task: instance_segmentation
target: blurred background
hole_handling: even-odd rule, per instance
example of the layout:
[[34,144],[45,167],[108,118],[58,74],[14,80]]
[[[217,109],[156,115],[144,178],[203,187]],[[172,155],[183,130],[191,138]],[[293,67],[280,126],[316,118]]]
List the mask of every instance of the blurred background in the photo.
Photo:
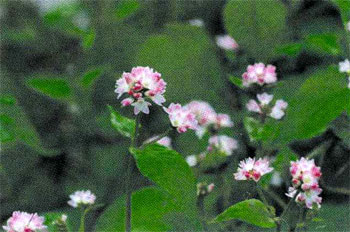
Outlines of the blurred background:
[[[243,125],[244,107],[250,96],[229,81],[229,75],[241,76],[247,65],[262,61],[277,66],[278,79],[285,85],[277,86],[274,94],[287,100],[308,76],[313,71],[345,59],[344,30],[338,8],[330,1],[293,0],[259,1],[266,5],[275,3],[277,11],[269,12],[269,6],[259,13],[264,17],[272,17],[276,22],[269,30],[263,31],[258,40],[254,37],[258,32],[249,27],[251,16],[244,11],[232,13],[225,0],[201,0],[181,1],[173,0],[125,1],[103,0],[3,0],[0,5],[1,31],[1,161],[0,171],[1,185],[1,225],[15,209],[36,213],[67,210],[68,195],[79,189],[89,189],[97,195],[98,202],[109,204],[124,193],[125,166],[129,141],[116,133],[110,125],[107,104],[111,105],[124,115],[132,117],[131,108],[121,108],[114,92],[116,79],[135,66],[149,66],[160,72],[167,83],[166,99],[168,103],[175,102],[185,104],[192,100],[201,100],[209,102],[217,112],[229,114],[236,125],[224,132],[238,140],[239,148],[234,155],[224,162],[210,164],[195,171],[200,180],[224,186],[209,196],[206,205],[209,216],[214,216],[232,204],[255,194],[249,186],[232,181],[238,160],[255,154],[256,145],[250,141]],[[330,231],[349,231],[350,226],[349,193],[350,118],[345,113],[334,121],[327,130],[317,137],[292,143],[290,147],[294,156],[304,155],[316,148],[325,154],[323,160],[323,203],[320,214],[327,222],[318,223],[317,230]],[[180,135],[173,133],[173,148],[185,156],[199,153],[206,149],[207,141],[197,139],[193,132]],[[166,130],[170,124],[161,109],[153,107],[150,115],[142,117],[143,128],[141,133],[144,139]],[[224,51],[215,44],[215,36],[229,33],[241,47],[235,51]],[[147,179],[141,176],[135,167],[134,172],[134,190],[151,184]],[[280,173],[287,182],[270,187],[283,197],[288,184],[288,174]],[[237,16],[242,24],[249,24],[246,28],[234,30],[235,25],[226,22]],[[189,24],[191,19],[202,19],[203,26]],[[90,220],[89,227],[92,231],[95,220]],[[102,209],[89,217],[97,218]],[[334,49],[334,41],[339,41],[340,46]],[[39,77],[44,81],[38,82],[33,79]],[[320,50],[318,43],[325,43]]]

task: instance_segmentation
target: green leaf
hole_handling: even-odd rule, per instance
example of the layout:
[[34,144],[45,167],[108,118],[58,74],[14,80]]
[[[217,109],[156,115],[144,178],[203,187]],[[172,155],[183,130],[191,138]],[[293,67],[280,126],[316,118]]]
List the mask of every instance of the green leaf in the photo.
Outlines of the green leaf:
[[16,99],[13,96],[9,95],[4,95],[6,96],[1,96],[0,99],[0,104],[7,105],[14,105],[16,103]]
[[230,76],[229,79],[233,84],[240,88],[243,88],[243,83],[242,78],[239,78],[234,76]]
[[338,55],[341,53],[341,49],[339,43],[338,44],[338,39],[336,34],[326,33],[328,34],[314,34],[308,35],[306,39],[305,38],[306,44],[307,46],[312,49],[320,50],[327,53],[331,55]]
[[[131,218],[132,231],[168,231],[172,229],[171,225],[165,220],[165,216],[176,210],[176,206],[172,202],[167,193],[155,187],[148,187],[137,191],[132,194],[132,220]],[[125,231],[125,195],[116,200],[113,204],[108,207],[98,219],[96,226],[96,231]]]
[[90,87],[94,82],[97,79],[103,74],[103,68],[93,68],[95,69],[91,69],[84,74],[81,80],[81,83],[83,87]]
[[33,78],[29,79],[26,83],[28,86],[41,93],[52,98],[59,99],[67,98],[71,96],[71,89],[68,84],[67,81],[62,78],[48,78],[42,77],[44,78],[39,77],[41,78]]
[[254,199],[250,199],[238,203],[230,207],[222,213],[217,216],[212,222],[221,222],[236,219],[264,228],[272,228],[276,226],[275,222],[270,216],[267,208],[261,201]]
[[274,53],[275,48],[285,40],[286,35],[285,31],[286,27],[285,23],[286,19],[286,9],[281,1],[245,0],[247,1],[237,0],[230,0],[224,10],[224,19],[225,25],[229,33],[237,42],[243,50],[247,52],[249,56],[261,61],[267,61]]
[[134,13],[139,9],[140,5],[138,1],[134,0],[121,0],[117,6],[116,13],[117,20],[118,19],[123,19],[127,17],[128,17]]
[[291,44],[286,44],[278,46],[277,46],[275,50],[277,54],[288,55],[286,56],[296,57],[301,51],[303,47],[303,44],[301,43],[289,43]]
[[245,117],[243,121],[246,130],[247,130],[249,137],[251,141],[264,141],[268,140],[273,132],[273,128],[274,129],[271,124],[267,123],[263,124],[258,120],[254,118],[250,117]]
[[343,112],[350,109],[350,91],[347,87],[345,75],[339,73],[338,68],[332,66],[327,69],[316,72],[303,83],[301,87],[291,99],[286,111],[286,115],[282,121],[280,127],[280,135],[276,134],[276,140],[282,143],[287,143],[297,139],[305,139],[319,134],[326,130],[328,124],[336,118]]
[[136,124],[135,120],[130,119],[126,117],[124,117],[114,110],[112,106],[108,106],[108,108],[110,112],[110,118],[112,126],[123,136],[130,138],[132,138],[133,137],[136,125]]
[[95,30],[94,29],[90,29],[88,32],[84,33],[83,32],[82,39],[82,46],[85,50],[90,49],[93,45],[95,40],[96,34]]
[[333,0],[334,4],[339,8],[342,20],[344,25],[350,21],[350,1],[346,0]]
[[288,168],[290,165],[290,163],[291,161],[295,161],[297,159],[297,155],[293,152],[290,150],[288,146],[286,146],[278,153],[272,165],[275,171],[282,173],[289,170]]
[[184,158],[180,154],[173,150],[167,149],[166,147],[156,144],[151,144],[142,149],[131,149],[131,151],[134,155],[138,168],[143,175],[147,177],[170,194],[174,200],[175,204],[179,206],[183,210],[191,214],[195,211],[196,199],[196,189],[195,178],[190,168]]

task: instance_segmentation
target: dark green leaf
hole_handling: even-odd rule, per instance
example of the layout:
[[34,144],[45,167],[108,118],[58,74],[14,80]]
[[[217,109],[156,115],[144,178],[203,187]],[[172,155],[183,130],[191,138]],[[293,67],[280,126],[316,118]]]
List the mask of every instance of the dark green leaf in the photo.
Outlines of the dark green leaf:
[[350,91],[347,87],[346,79],[344,75],[339,72],[337,67],[330,67],[327,69],[318,71],[306,80],[301,87],[291,99],[287,108],[286,115],[281,124],[280,135],[276,134],[276,139],[284,144],[296,139],[306,139],[321,133],[325,130],[330,122],[336,118],[343,112],[350,109]]
[[136,124],[135,120],[130,119],[121,115],[110,106],[108,106],[108,108],[110,112],[110,118],[112,126],[122,135],[126,137],[131,138],[133,137],[136,125]]
[[71,90],[66,80],[65,80],[61,78],[32,78],[28,80],[27,81],[27,85],[32,88],[41,93],[47,96],[57,99],[67,98],[71,96]]
[[303,44],[301,43],[289,43],[291,44],[287,44],[276,47],[276,49],[275,49],[277,54],[287,55],[293,57],[297,56],[301,51],[303,47]]
[[262,61],[267,61],[272,56],[277,45],[282,43],[285,39],[286,35],[285,31],[286,27],[285,23],[286,19],[286,9],[281,1],[248,0],[247,1],[237,0],[230,0],[226,6],[224,12],[224,17],[225,25],[230,35],[235,39],[242,49],[255,59]]
[[156,144],[146,145],[145,149],[132,149],[131,151],[134,155],[138,167],[141,173],[157,184],[160,187],[166,190],[173,198],[175,203],[185,211],[193,213],[196,202],[196,189],[195,178],[190,168],[184,158],[180,154],[173,150],[167,149],[166,147]]
[[136,0],[123,0],[117,5],[116,14],[117,19],[123,19],[131,15],[137,11],[139,9],[140,5],[138,1]]
[[236,219],[264,228],[272,228],[276,226],[275,222],[270,216],[267,208],[261,201],[254,199],[250,199],[238,203],[230,207],[225,211],[216,217],[212,222],[220,222],[232,220]]
[[[137,191],[132,194],[132,231],[167,231],[171,230],[171,225],[163,217],[177,209],[175,205],[174,205],[166,192],[154,187],[149,187]],[[122,196],[113,203],[112,205],[108,207],[98,219],[96,227],[96,231],[125,231],[125,196]]]
[[229,79],[233,84],[240,88],[243,88],[243,83],[242,78],[239,78],[234,76],[230,76]]
[[341,49],[338,43],[338,39],[336,34],[313,34],[308,36],[305,40],[308,47],[309,48],[313,49],[320,50],[329,54],[334,55],[339,55],[341,51]]
[[90,87],[94,82],[97,79],[103,74],[103,69],[101,68],[96,68],[88,71],[84,74],[81,80],[81,84],[85,87]]
[[88,49],[92,47],[94,43],[96,35],[96,33],[94,29],[90,29],[88,32],[84,33],[83,32],[82,39],[82,46],[84,49]]
[[16,99],[12,96],[11,95],[7,95],[5,96],[1,96],[0,99],[0,104],[9,105],[14,105],[16,103]]

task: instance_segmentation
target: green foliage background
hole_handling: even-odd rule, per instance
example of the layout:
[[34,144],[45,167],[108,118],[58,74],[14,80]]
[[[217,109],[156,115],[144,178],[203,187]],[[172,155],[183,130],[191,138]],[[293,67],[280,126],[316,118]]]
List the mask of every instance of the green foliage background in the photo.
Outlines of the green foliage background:
[[[208,219],[212,219],[231,205],[256,194],[249,184],[233,182],[232,173],[236,170],[238,160],[255,154],[258,144],[253,140],[262,136],[266,148],[278,146],[277,161],[283,177],[288,182],[288,176],[282,167],[291,159],[315,151],[322,154],[323,166],[324,205],[319,214],[325,221],[310,226],[320,231],[344,231],[350,227],[349,214],[349,168],[350,140],[350,96],[345,75],[339,74],[335,65],[350,55],[349,43],[346,39],[342,18],[350,20],[346,1],[272,0],[220,1],[194,1],[158,0],[144,1],[82,0],[71,3],[66,2],[44,12],[32,1],[6,0],[1,3],[1,118],[1,163],[0,167],[1,189],[0,195],[2,224],[14,210],[43,213],[69,211],[71,227],[75,228],[78,214],[66,206],[68,195],[79,189],[89,189],[97,195],[98,202],[121,210],[111,218],[124,218],[123,202],[125,171],[129,140],[118,135],[110,123],[109,104],[123,115],[133,117],[130,108],[121,108],[114,92],[116,78],[136,65],[149,66],[160,72],[167,83],[166,101],[184,104],[192,100],[206,100],[219,112],[230,114],[235,124],[233,130],[226,130],[227,134],[239,140],[239,149],[232,157],[215,166],[212,161],[195,171],[198,181],[213,182],[220,188],[207,197],[205,204]],[[241,89],[230,82],[229,76],[240,77],[247,65],[260,61],[277,65],[279,82],[274,91],[275,96],[290,102],[285,119],[281,123],[269,122],[263,132],[248,136],[246,128],[260,126],[245,120],[244,106],[248,99]],[[134,203],[136,217],[132,219],[137,230],[148,230],[152,228],[171,229],[168,224],[158,218],[152,200],[157,199],[166,202],[168,195],[154,187],[140,188],[153,185],[151,181],[143,176],[135,166],[133,174]],[[198,141],[192,132],[179,136],[173,133],[174,149],[184,155],[197,154],[207,148],[205,139]],[[164,131],[170,124],[160,109],[152,109],[151,114],[142,118],[142,139]],[[227,33],[235,38],[240,46],[239,52],[224,52],[215,45],[215,35]],[[162,204],[159,209],[178,230],[197,226],[176,221],[179,215],[168,215],[179,206]],[[255,228],[234,220],[224,224],[226,229],[251,231]],[[88,230],[94,230],[97,219],[106,208],[106,206],[89,215]],[[187,21],[194,18],[204,19],[205,27],[190,26]],[[107,218],[110,207],[99,220],[96,229],[112,220]],[[270,188],[282,196],[287,186]],[[143,216],[143,212],[154,213],[155,221]],[[113,228],[124,228],[124,224],[113,223]],[[88,25],[78,24],[79,20],[88,21]],[[213,224],[211,229],[218,230],[218,225]],[[144,199],[149,199],[149,204],[142,204]],[[180,190],[171,194],[181,195]],[[322,158],[316,157],[318,163]]]

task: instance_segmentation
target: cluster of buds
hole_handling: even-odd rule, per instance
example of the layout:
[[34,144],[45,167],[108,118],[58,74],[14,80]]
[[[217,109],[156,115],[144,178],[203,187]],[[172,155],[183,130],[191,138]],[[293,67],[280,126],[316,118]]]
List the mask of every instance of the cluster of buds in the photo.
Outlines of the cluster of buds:
[[273,95],[272,95],[265,93],[261,93],[263,94],[257,94],[257,98],[259,102],[259,103],[255,100],[251,99],[246,105],[246,107],[249,111],[258,113],[264,116],[266,116],[266,115],[278,120],[282,118],[285,115],[285,111],[288,105],[288,103],[283,100],[280,99],[276,101],[275,105],[271,108],[269,105],[273,98]]
[[213,152],[217,152],[227,155],[225,156],[230,156],[233,154],[233,150],[234,150],[238,148],[238,142],[234,139],[225,135],[221,135],[217,136],[213,136],[209,138],[209,144],[207,149],[209,153]]
[[196,119],[198,123],[198,126],[196,130],[196,134],[200,139],[207,131],[215,133],[220,129],[226,127],[232,127],[233,123],[230,118],[227,114],[220,114],[216,113],[214,109],[209,104],[209,103],[202,101],[193,101],[184,106],[184,107],[194,114]]
[[225,50],[235,50],[239,47],[237,43],[231,36],[227,35],[220,35],[216,36],[216,42],[219,47]]
[[187,131],[189,129],[196,130],[198,125],[198,121],[197,121],[195,116],[189,109],[178,104],[171,103],[169,107],[164,109],[169,115],[170,123],[171,121],[172,126],[176,128],[179,133],[183,133]]
[[147,114],[149,114],[149,106],[152,104],[146,100],[152,100],[156,105],[162,105],[165,101],[163,94],[165,93],[166,83],[161,77],[161,74],[148,67],[134,67],[130,73],[124,72],[121,78],[117,80],[116,84],[116,88],[115,92],[117,93],[119,98],[125,93],[130,96],[124,100],[120,103],[124,106],[128,106],[130,105],[134,106],[134,114],[138,114],[140,112]]
[[197,184],[197,196],[206,196],[213,191],[214,187],[215,187],[214,183],[209,184],[209,185],[205,183],[201,182]]
[[57,228],[56,231],[68,231],[67,228],[67,218],[68,218],[66,214],[62,214],[61,217],[54,221],[53,223],[56,227]]
[[7,222],[6,226],[2,226],[4,230],[10,232],[42,232],[47,231],[47,227],[44,223],[44,217],[38,216],[37,213],[33,214],[27,213],[26,212],[14,211],[12,215],[7,221]]
[[251,85],[256,83],[257,84],[261,86],[265,84],[271,84],[276,82],[277,80],[276,67],[272,65],[269,65],[265,66],[265,64],[261,63],[257,63],[253,65],[248,65],[247,70],[242,76],[243,80],[243,84],[245,87],[249,87]]
[[269,166],[270,164],[268,159],[267,158],[255,160],[255,158],[249,158],[245,160],[240,162],[239,167],[236,173],[234,173],[234,178],[237,180],[253,180],[256,182],[258,182],[262,176],[270,172],[274,169]]
[[321,175],[320,167],[316,167],[314,160],[310,160],[303,158],[299,159],[301,160],[291,162],[290,172],[292,176],[292,183],[293,187],[290,187],[287,196],[293,198],[297,193],[296,199],[295,197],[296,202],[305,202],[306,207],[312,209],[314,202],[319,209],[322,198],[319,196],[322,190],[319,186],[318,182]]
[[86,190],[88,191],[77,191],[69,196],[71,200],[68,201],[68,204],[73,207],[76,208],[81,206],[82,205],[91,205],[95,203],[96,197],[90,190]]
[[[350,61],[347,59],[342,62],[339,62],[339,71],[343,73],[346,73],[348,75],[348,79],[349,83],[348,84],[348,88],[350,88]],[[350,28],[350,21],[348,25],[349,25]],[[350,32],[350,29],[349,30]]]

